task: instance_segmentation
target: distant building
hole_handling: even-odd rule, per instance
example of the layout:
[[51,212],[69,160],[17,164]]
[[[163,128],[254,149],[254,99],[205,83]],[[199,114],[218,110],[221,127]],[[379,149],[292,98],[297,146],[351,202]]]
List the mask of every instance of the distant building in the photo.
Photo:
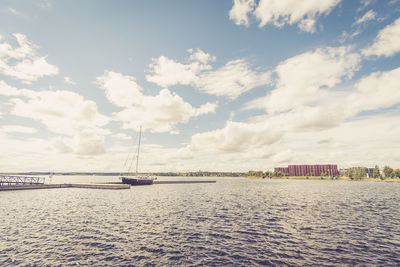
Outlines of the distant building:
[[347,172],[348,170],[359,169],[363,170],[365,173],[365,177],[370,178],[374,177],[373,176],[373,174],[374,168],[360,167],[352,167],[345,170],[347,171],[342,175],[347,175]]
[[339,175],[341,176],[345,176],[347,174],[348,168],[341,168],[343,169],[339,169]]
[[282,167],[275,168],[275,172],[280,171],[288,174],[288,176],[318,176],[322,175],[333,176],[339,175],[339,173],[337,165],[333,164],[326,164],[324,165],[288,165],[288,168]]
[[373,174],[374,168],[365,168],[366,174],[368,178],[372,178],[373,176]]

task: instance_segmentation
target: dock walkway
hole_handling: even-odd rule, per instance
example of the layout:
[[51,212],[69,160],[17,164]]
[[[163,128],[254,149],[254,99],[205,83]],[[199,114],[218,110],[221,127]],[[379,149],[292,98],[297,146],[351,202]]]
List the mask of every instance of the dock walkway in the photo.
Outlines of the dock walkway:
[[154,184],[186,184],[203,183],[216,183],[216,181],[214,180],[184,180],[178,181],[180,180],[174,180],[172,181],[154,181]]
[[0,191],[7,191],[22,190],[43,189],[64,188],[78,188],[99,189],[111,189],[115,190],[122,189],[129,189],[131,185],[125,184],[95,184],[80,183],[76,184],[34,184],[16,185],[0,186]]
[[[43,189],[66,188],[76,188],[99,189],[113,189],[111,190],[127,189],[131,188],[131,185],[118,182],[94,183],[77,183],[71,184],[73,183],[57,184],[44,184],[44,177],[42,184],[40,180],[39,183],[35,183],[36,180],[32,180],[32,183],[26,182],[28,183],[14,182],[8,182],[8,179],[6,183],[0,184],[0,191],[30,190],[35,189]],[[202,183],[200,184],[207,183],[216,183],[216,180],[171,180],[169,181],[154,181],[154,184],[189,184]],[[37,177],[30,177],[33,178],[39,178]]]

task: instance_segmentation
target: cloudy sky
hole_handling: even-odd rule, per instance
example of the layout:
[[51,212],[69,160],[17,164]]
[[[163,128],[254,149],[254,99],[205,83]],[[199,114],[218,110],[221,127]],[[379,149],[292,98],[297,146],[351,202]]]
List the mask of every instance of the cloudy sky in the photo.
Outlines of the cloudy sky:
[[15,171],[121,171],[137,145],[139,126],[143,128],[140,171],[234,171],[265,170],[289,164],[337,163],[340,167],[386,165],[400,168],[400,0],[290,0],[116,1],[63,1],[59,0],[19,1],[4,0],[0,2],[0,172]]

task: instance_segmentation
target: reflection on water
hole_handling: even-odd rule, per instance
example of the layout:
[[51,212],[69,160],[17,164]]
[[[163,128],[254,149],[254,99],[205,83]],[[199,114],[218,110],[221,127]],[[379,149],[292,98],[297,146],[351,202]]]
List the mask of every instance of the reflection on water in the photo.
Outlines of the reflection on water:
[[[366,182],[320,181],[254,180],[219,178],[217,184],[178,184],[135,187],[129,190],[100,190],[72,188],[25,191],[0,192],[0,265],[126,265],[243,265],[382,265],[391,266],[400,265],[400,184]],[[64,177],[54,177],[53,182],[92,182],[117,181],[116,177]]]

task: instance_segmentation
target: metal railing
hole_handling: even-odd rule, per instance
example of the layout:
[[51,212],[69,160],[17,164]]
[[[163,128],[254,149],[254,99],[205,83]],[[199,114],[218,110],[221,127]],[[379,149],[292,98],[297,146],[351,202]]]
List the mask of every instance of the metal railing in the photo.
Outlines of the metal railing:
[[6,184],[9,185],[15,185],[34,184],[44,184],[45,180],[45,177],[40,177],[22,176],[4,175],[0,175],[0,186],[2,186]]

